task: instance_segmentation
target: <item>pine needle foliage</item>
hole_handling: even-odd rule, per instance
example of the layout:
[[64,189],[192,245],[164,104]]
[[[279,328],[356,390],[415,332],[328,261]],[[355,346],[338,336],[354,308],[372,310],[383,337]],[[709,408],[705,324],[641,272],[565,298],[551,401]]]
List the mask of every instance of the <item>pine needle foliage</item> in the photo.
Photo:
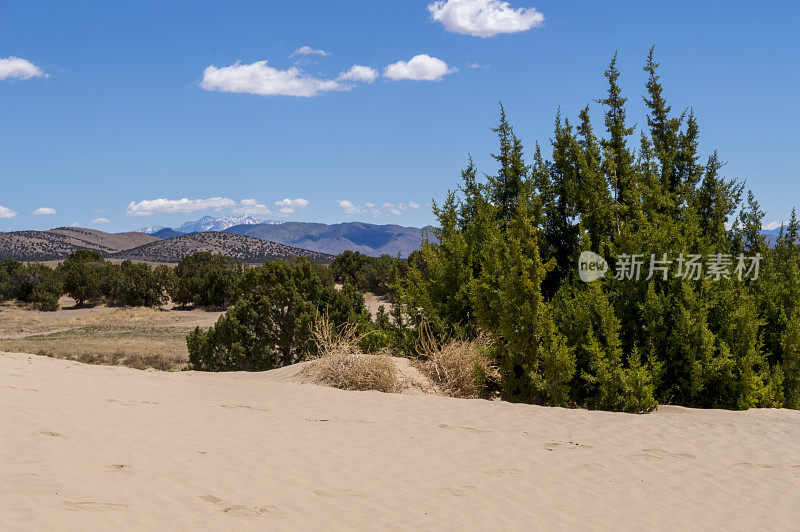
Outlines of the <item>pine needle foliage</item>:
[[[745,183],[723,176],[724,164],[715,150],[704,159],[699,151],[701,125],[691,108],[676,112],[668,101],[653,48],[643,64],[647,79],[642,96],[647,113],[639,128],[630,123],[616,53],[605,71],[608,91],[594,102],[602,107],[603,131],[593,128],[590,106],[580,109],[574,122],[558,110],[548,158],[538,142],[528,156],[501,104],[499,123],[492,131],[497,135],[496,171],[482,179],[470,157],[459,184],[434,211],[438,223],[405,276],[394,284],[397,327],[412,330],[426,323],[439,339],[460,335],[467,340],[483,333],[491,337],[490,353],[500,372],[503,399],[547,405],[572,406],[645,413],[660,403],[739,409],[755,407],[800,407],[800,225],[795,214],[771,247],[762,232],[764,213],[752,192],[744,196]],[[680,277],[673,264],[668,276],[643,274],[638,282],[614,276],[618,257],[634,254],[652,257],[690,255],[762,256],[759,277]],[[612,273],[589,285],[578,278],[577,260],[587,250],[608,258]]]

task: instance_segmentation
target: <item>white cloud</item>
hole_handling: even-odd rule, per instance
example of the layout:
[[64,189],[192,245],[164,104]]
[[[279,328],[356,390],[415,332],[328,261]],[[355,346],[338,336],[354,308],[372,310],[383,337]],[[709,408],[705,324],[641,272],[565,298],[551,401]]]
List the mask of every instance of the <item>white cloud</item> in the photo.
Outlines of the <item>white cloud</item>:
[[355,81],[368,83],[372,83],[377,79],[379,75],[378,71],[370,67],[354,64],[349,70],[340,74],[337,78],[337,80],[344,81]]
[[54,209],[49,207],[40,207],[32,212],[32,214],[36,216],[41,216],[54,215],[58,212]]
[[331,53],[321,49],[314,49],[309,46],[304,46],[299,48],[292,53],[289,57],[300,56],[316,55],[323,56],[327,56]]
[[356,206],[352,201],[348,200],[340,200],[338,203],[339,207],[343,209],[346,214],[361,214],[365,212],[363,208]]
[[302,198],[292,199],[288,198],[284,198],[283,200],[276,201],[275,204],[279,208],[279,212],[286,214],[294,214],[297,210],[301,210],[308,206],[309,202]]
[[381,206],[384,210],[391,214],[397,215],[401,215],[402,211],[407,210],[408,207],[403,203],[395,204],[386,202]]
[[375,217],[379,217],[387,214],[402,215],[404,211],[410,208],[417,209],[420,205],[414,202],[404,203],[394,203],[384,202],[379,209],[373,202],[367,202],[362,205],[357,205],[349,200],[340,200],[337,205],[343,210],[345,214],[369,214]]
[[438,0],[427,6],[433,20],[442,23],[446,31],[485,38],[504,33],[514,33],[526,31],[541,25],[544,20],[544,15],[533,8],[512,8],[508,2],[499,0]]
[[0,205],[0,219],[7,219],[14,218],[18,213],[4,206]]
[[440,81],[444,76],[457,70],[448,66],[443,60],[424,54],[420,54],[407,61],[399,61],[386,67],[384,72],[384,76],[390,79],[395,80],[433,81]]
[[230,66],[224,67],[209,66],[205,69],[202,81],[200,85],[204,90],[237,93],[245,93],[266,96],[274,96],[279,95],[301,97],[312,97],[324,92],[347,90],[349,87],[334,80],[317,79],[304,73],[296,67],[292,67],[286,70],[280,70],[268,66],[266,59],[249,64],[242,64],[238,62]]
[[219,210],[225,208],[231,208],[237,205],[232,199],[216,197],[214,198],[189,200],[185,198],[177,200],[171,200],[162,198],[137,202],[130,202],[127,208],[127,215],[132,216],[144,216],[158,214],[189,213],[207,209],[214,209]]
[[783,224],[782,222],[774,221],[776,222],[772,222],[765,225],[763,225],[762,229],[767,230],[774,230],[780,228]]
[[0,58],[0,80],[12,78],[23,79],[28,79],[36,77],[44,77],[45,73],[37,66],[27,60],[12,56],[6,58]]
[[111,222],[112,221],[107,218],[102,217],[95,219],[90,223],[99,224],[106,224]]
[[234,213],[242,215],[244,214],[255,215],[268,215],[273,213],[266,205],[260,204],[254,199],[244,199],[240,201],[239,206],[233,209]]

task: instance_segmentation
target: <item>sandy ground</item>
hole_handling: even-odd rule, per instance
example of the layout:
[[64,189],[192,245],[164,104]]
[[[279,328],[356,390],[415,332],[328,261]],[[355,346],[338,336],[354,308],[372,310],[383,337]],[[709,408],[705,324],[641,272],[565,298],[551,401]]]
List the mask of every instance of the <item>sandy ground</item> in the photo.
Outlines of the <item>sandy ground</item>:
[[662,406],[655,414],[639,416],[419,395],[391,395],[374,392],[348,392],[292,382],[296,367],[255,374],[171,373],[89,365],[30,355],[0,353],[0,530],[215,529],[546,529],[793,529],[800,521],[800,412],[780,410],[704,411]]

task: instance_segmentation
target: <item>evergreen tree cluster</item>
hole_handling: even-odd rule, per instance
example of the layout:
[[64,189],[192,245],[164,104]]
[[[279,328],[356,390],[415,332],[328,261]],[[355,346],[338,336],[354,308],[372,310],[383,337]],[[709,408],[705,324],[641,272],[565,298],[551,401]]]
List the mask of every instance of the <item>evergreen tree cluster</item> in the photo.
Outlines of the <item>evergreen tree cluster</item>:
[[407,261],[387,255],[383,255],[379,257],[371,257],[358,252],[346,250],[333,259],[329,267],[335,281],[342,284],[348,283],[363,292],[370,292],[380,296],[390,295],[393,275],[405,275]]
[[247,269],[240,280],[238,287],[239,299],[209,330],[198,328],[187,337],[191,369],[207,371],[262,371],[299,362],[315,352],[316,347],[312,337],[312,326],[317,316],[324,315],[337,327],[347,323],[369,322],[368,312],[364,310],[364,296],[348,283],[340,290],[325,284],[310,260],[303,259],[293,264],[282,260]]
[[[658,403],[742,409],[759,406],[800,408],[800,225],[795,216],[771,249],[761,234],[764,214],[751,192],[743,201],[744,184],[720,174],[724,165],[715,152],[702,159],[699,150],[699,122],[691,109],[674,112],[665,97],[652,48],[643,67],[648,77],[643,98],[647,111],[645,126],[638,130],[628,121],[616,54],[605,72],[608,92],[596,101],[604,110],[602,133],[596,134],[587,105],[573,122],[558,112],[547,158],[538,143],[527,156],[501,105],[495,173],[481,178],[470,158],[459,186],[433,209],[439,224],[396,286],[396,325],[407,338],[422,324],[440,338],[474,337],[481,331],[494,339],[492,353],[502,373],[501,393],[506,400],[638,412],[650,410]],[[676,275],[674,263],[664,272],[634,280],[615,275],[624,256],[641,255],[647,261],[668,256],[732,257],[761,255],[760,276],[702,275],[697,279]],[[578,258],[588,250],[611,261],[611,275],[586,284],[578,276]]]
[[17,300],[40,310],[53,311],[58,310],[60,297],[65,294],[73,298],[78,306],[91,306],[104,302],[111,305],[157,307],[167,302],[173,285],[173,269],[163,265],[154,268],[146,264],[125,261],[118,265],[106,261],[99,252],[92,250],[80,250],[73,253],[55,268],[40,264],[25,264],[11,260],[0,261],[0,300]]
[[55,270],[44,265],[38,264],[27,265],[11,260],[2,260],[0,264],[0,301],[7,300],[17,300],[42,311],[53,311],[59,309],[59,299],[64,292],[61,278]]

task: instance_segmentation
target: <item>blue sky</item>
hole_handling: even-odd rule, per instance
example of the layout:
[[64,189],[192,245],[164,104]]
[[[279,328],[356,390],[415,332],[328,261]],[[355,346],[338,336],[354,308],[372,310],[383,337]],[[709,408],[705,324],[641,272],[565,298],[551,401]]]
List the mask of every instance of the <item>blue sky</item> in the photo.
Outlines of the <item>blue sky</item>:
[[[602,72],[617,49],[632,122],[645,124],[641,100],[645,74],[640,69],[650,44],[655,44],[666,94],[675,111],[691,105],[700,119],[703,152],[718,148],[727,176],[743,178],[758,196],[770,222],[785,219],[800,197],[796,157],[800,140],[798,95],[800,43],[796,31],[800,7],[796,2],[575,2],[451,0],[429,8],[433,1],[273,1],[47,2],[33,1],[0,3],[0,117],[0,231],[75,224],[116,232],[149,225],[173,225],[202,216],[252,212],[259,217],[332,223],[353,220],[418,226],[432,221],[429,204],[455,185],[470,152],[482,171],[491,172],[498,101],[503,102],[518,134],[531,150],[536,139],[547,145],[557,107],[570,117],[606,90]],[[495,18],[470,17],[475,4],[495,13]],[[593,104],[595,127],[602,127],[601,110]],[[292,53],[305,46],[326,55]]]

